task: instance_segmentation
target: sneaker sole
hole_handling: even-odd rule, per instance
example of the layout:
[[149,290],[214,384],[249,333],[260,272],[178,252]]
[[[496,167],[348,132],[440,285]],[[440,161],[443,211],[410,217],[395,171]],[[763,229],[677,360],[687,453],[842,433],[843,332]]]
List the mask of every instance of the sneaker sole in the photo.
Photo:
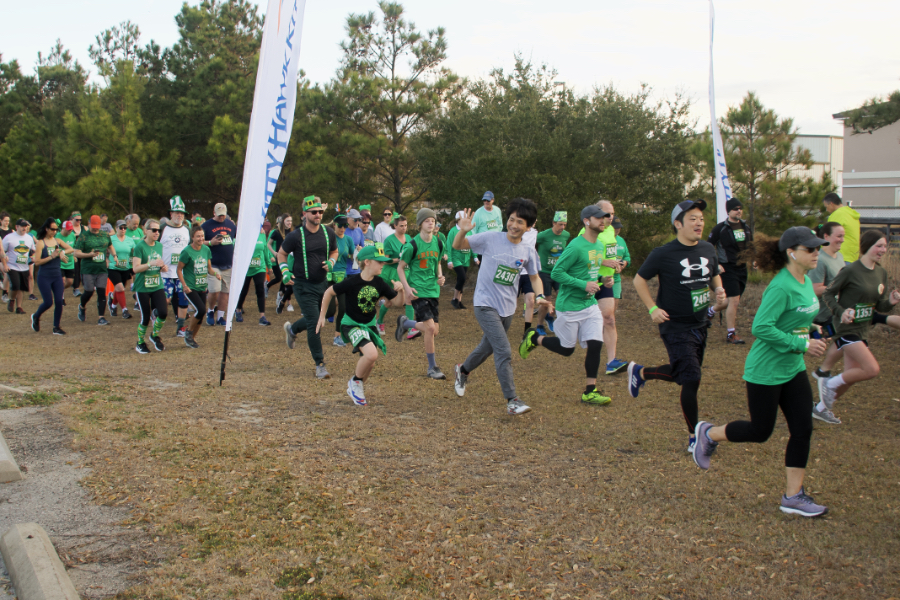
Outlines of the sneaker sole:
[[143,355],[149,354],[149,352],[144,352],[141,350],[137,348],[135,348],[135,351],[140,354]]
[[464,397],[465,391],[465,385],[461,386],[463,391],[460,391],[460,387],[458,383],[459,379],[460,371],[460,365],[457,365],[455,369],[456,377],[454,383],[454,390],[458,397]]
[[822,416],[818,413],[814,411],[812,414],[813,418],[826,423],[831,424],[841,424],[843,423],[839,420],[832,421]]
[[367,406],[367,402],[364,398],[360,400],[354,395],[349,385],[346,391],[356,406]]
[[780,506],[780,510],[784,513],[789,514],[793,514],[798,515],[809,518],[812,518],[825,515],[828,511],[827,507],[823,510],[819,512],[815,513],[806,512],[801,510],[788,507]]
[[511,416],[516,416],[524,414],[531,412],[532,408],[528,407],[522,410],[518,411],[507,411],[507,414]]
[[633,379],[634,374],[634,370],[638,363],[630,362],[627,367],[628,384],[629,394],[632,398],[637,398],[639,394],[640,387],[638,387],[638,391],[636,392],[633,391],[633,387],[631,383]]
[[395,332],[395,339],[399,342],[403,342],[405,336],[405,332],[402,327],[403,320],[405,319],[405,315],[400,314],[397,319],[397,328]]
[[612,375],[620,373],[628,369],[628,363],[624,364],[620,367],[615,368],[611,370],[607,369],[606,371],[606,375]]
[[581,403],[588,405],[597,406],[603,406],[611,404],[611,398],[605,401],[590,401],[582,399]]

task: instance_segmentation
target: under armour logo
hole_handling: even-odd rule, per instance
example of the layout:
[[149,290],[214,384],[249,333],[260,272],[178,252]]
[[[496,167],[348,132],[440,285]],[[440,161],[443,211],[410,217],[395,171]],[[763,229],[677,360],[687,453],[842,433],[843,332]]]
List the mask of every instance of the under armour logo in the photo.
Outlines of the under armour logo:
[[700,257],[700,263],[696,265],[692,265],[689,259],[686,258],[679,262],[684,268],[682,275],[684,277],[690,277],[693,271],[700,270],[703,277],[709,274],[710,270],[707,266],[709,264],[709,260],[704,257]]

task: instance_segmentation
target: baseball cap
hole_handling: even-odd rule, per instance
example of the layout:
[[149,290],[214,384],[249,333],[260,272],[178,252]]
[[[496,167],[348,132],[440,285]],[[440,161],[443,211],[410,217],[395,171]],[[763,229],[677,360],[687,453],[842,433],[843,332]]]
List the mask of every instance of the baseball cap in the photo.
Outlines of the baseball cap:
[[618,217],[614,217],[611,223],[614,229],[620,229],[622,228],[622,224]]
[[581,214],[581,219],[587,219],[593,217],[600,218],[604,218],[610,215],[604,211],[598,206],[594,204],[591,204],[582,209]]
[[25,227],[29,225],[30,224],[26,219],[22,218],[21,218],[16,221],[16,226],[19,227]]
[[127,225],[127,221],[121,219],[116,221],[116,228],[122,227]]
[[365,246],[357,253],[357,261],[362,261],[368,259],[380,262],[389,262],[392,260],[385,255],[384,248],[382,243],[377,243],[371,246]]
[[702,200],[686,200],[677,204],[671,214],[671,222],[672,224],[684,213],[694,208],[698,208],[702,211],[706,209],[707,203]]
[[356,209],[350,209],[347,214],[347,218],[352,218],[350,219],[358,220],[362,218],[362,216],[360,212]]
[[815,248],[825,245],[831,244],[816,236],[810,228],[802,226],[796,226],[788,229],[784,232],[779,240],[779,250],[784,251],[790,248],[800,245],[810,248]]
[[555,211],[553,219],[553,222],[567,222],[567,211]]
[[97,215],[91,215],[89,223],[91,228],[98,228],[102,226],[102,222],[101,218]]
[[457,220],[461,220],[459,219],[465,218],[465,214],[466,214],[464,210],[461,210],[456,213],[455,218]]
[[227,215],[227,206],[223,203],[217,203],[214,207],[214,216],[220,216]]
[[494,200],[494,194],[490,191],[486,191],[483,196],[482,201],[490,200]]
[[74,228],[74,224],[73,226],[72,222],[68,220],[64,222],[63,227],[64,229],[68,231],[72,231]]

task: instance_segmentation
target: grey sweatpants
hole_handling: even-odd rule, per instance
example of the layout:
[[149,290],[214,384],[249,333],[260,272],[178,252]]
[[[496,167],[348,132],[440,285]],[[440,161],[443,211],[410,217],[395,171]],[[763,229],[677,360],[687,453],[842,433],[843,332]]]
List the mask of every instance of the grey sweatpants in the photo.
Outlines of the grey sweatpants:
[[493,354],[497,374],[504,396],[508,400],[516,397],[513,372],[511,364],[512,350],[507,334],[512,321],[512,315],[505,317],[501,317],[495,308],[481,306],[474,306],[474,313],[483,331],[483,337],[479,344],[470,354],[463,363],[463,368],[466,372],[471,373]]

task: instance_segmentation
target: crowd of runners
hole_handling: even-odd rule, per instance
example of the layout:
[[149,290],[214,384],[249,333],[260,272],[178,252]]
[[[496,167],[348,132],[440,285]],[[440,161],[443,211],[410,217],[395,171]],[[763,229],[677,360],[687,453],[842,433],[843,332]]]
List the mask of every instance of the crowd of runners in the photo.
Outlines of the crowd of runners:
[[[389,320],[396,343],[422,338],[425,376],[437,380],[447,379],[436,358],[440,327],[440,298],[446,269],[456,275],[450,306],[457,311],[471,308],[482,333],[481,341],[453,371],[455,393],[464,396],[474,371],[491,356],[510,416],[531,411],[517,393],[512,366],[514,347],[507,334],[521,303],[526,326],[516,351],[523,360],[540,348],[570,358],[579,344],[584,350],[585,383],[580,402],[600,406],[611,403],[598,381],[606,345],[605,376],[627,372],[629,393],[636,399],[649,380],[678,384],[688,434],[687,449],[699,467],[706,470],[720,443],[764,442],[772,435],[779,407],[791,431],[785,456],[786,482],[781,511],[815,517],[828,511],[803,492],[803,476],[809,456],[813,419],[836,425],[835,405],[853,384],[877,377],[880,368],[866,341],[872,325],[881,324],[900,329],[900,317],[887,315],[900,300],[880,262],[890,248],[886,234],[875,229],[860,233],[858,217],[835,193],[824,198],[829,220],[816,230],[792,226],[776,240],[754,238],[737,199],[727,202],[727,218],[704,237],[706,202],[690,199],[677,204],[670,216],[674,239],[650,252],[632,282],[668,353],[669,363],[655,366],[620,359],[615,314],[622,297],[621,272],[632,262],[613,203],[604,201],[584,207],[577,218],[582,230],[573,238],[567,230],[568,212],[555,211],[551,226],[538,232],[536,204],[520,197],[507,202],[504,214],[487,191],[478,210],[456,212],[447,236],[440,232],[439,214],[427,207],[416,211],[414,236],[407,217],[386,208],[373,228],[371,206],[352,208],[323,224],[326,205],[315,195],[304,199],[302,215],[281,215],[260,230],[240,293],[234,320],[243,323],[245,298],[254,287],[260,326],[270,326],[265,304],[270,289],[276,288],[275,313],[299,311],[299,318],[283,323],[286,343],[292,350],[303,332],[317,379],[329,378],[322,338],[360,355],[346,390],[355,405],[366,406],[365,386],[381,353],[387,355],[385,322],[392,307],[399,313]],[[215,204],[212,217],[188,213],[181,198],[174,196],[165,219],[143,219],[134,213],[110,225],[105,215],[91,215],[85,224],[77,211],[64,220],[49,217],[35,230],[30,222],[1,213],[3,300],[11,313],[26,315],[22,301],[35,298],[35,285],[44,300],[30,316],[32,330],[40,333],[42,316],[53,307],[53,334],[66,335],[60,327],[67,289],[71,288],[78,320],[86,323],[95,296],[98,326],[109,326],[109,317],[137,318],[135,351],[142,354],[165,350],[161,334],[167,321],[174,321],[175,335],[196,350],[201,326],[225,325],[237,229],[224,204]],[[749,419],[718,426],[699,420],[698,399],[709,327],[717,312],[724,313],[727,344],[744,345],[737,329],[737,313],[751,267],[773,275],[752,323],[753,342],[744,367]],[[824,358],[812,374],[819,389],[815,401],[803,355]],[[464,298],[471,266],[479,266],[472,299]],[[831,374],[840,359],[844,360],[843,373]],[[655,299],[648,282],[659,280]]]

